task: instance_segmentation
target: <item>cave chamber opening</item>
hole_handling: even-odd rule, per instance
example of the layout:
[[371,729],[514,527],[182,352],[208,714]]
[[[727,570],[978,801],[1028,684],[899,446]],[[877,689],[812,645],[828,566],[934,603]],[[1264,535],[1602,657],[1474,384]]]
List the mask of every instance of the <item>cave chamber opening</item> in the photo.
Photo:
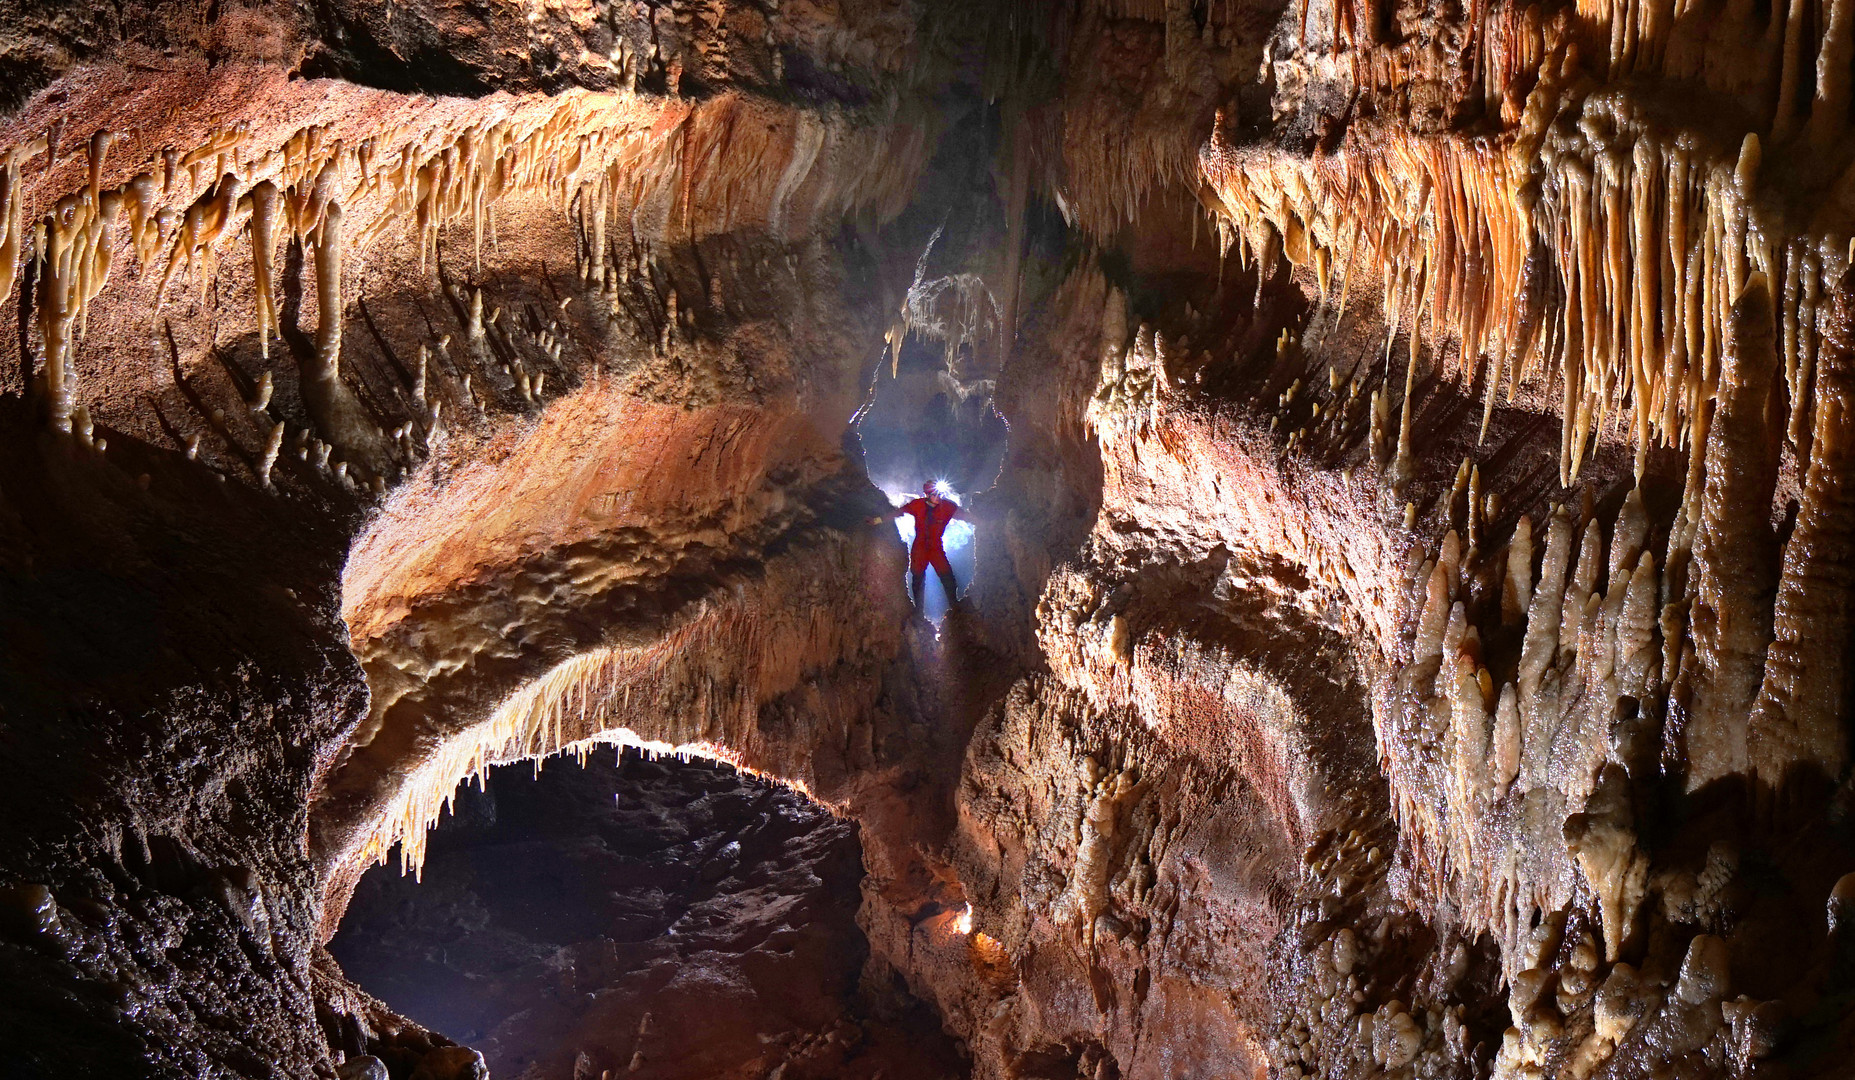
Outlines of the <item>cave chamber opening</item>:
[[[796,789],[699,753],[608,743],[543,759],[497,765],[459,783],[449,809],[420,847],[421,865],[408,867],[403,844],[361,877],[328,950],[349,980],[416,1024],[477,1049],[493,1076],[824,1077],[937,1080],[963,1072],[955,1047],[931,1010],[865,969],[871,949],[857,918],[864,876],[859,828]],[[419,1053],[388,1041],[367,1047],[394,1078],[415,1066]],[[956,935],[962,929],[945,918],[931,931]]]

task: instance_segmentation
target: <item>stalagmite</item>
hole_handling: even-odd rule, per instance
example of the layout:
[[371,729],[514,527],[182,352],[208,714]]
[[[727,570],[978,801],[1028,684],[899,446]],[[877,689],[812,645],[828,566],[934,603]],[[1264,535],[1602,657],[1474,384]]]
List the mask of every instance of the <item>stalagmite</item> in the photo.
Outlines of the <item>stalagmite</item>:
[[1503,794],[1518,775],[1521,759],[1522,726],[1514,683],[1505,683],[1501,689],[1491,740],[1491,759],[1492,779],[1497,786],[1497,794]]
[[1808,124],[1809,140],[1820,151],[1828,151],[1845,138],[1849,108],[1851,59],[1855,57],[1855,0],[1831,0],[1826,6],[1827,25],[1822,33],[1817,69],[1817,89]]
[[1480,550],[1482,540],[1483,524],[1481,513],[1483,507],[1481,479],[1479,466],[1472,466],[1467,487],[1467,498],[1465,511],[1469,550],[1472,555]]
[[283,422],[278,421],[271,428],[257,468],[258,479],[261,485],[267,488],[271,486],[271,473],[282,449],[285,426]]
[[1435,677],[1434,685],[1430,689],[1432,696],[1442,702],[1447,702],[1453,691],[1453,685],[1457,676],[1455,661],[1464,651],[1464,644],[1471,632],[1467,619],[1466,605],[1458,601],[1451,604],[1440,648],[1443,664]]
[[1727,942],[1711,934],[1699,934],[1690,941],[1672,995],[1686,1005],[1699,1006],[1724,999],[1730,989],[1731,950]]
[[1567,585],[1563,604],[1558,644],[1561,657],[1578,651],[1579,627],[1583,620],[1586,605],[1591,597],[1597,581],[1603,543],[1602,530],[1597,520],[1593,519],[1587,522],[1581,538],[1576,566],[1571,579]]
[[1563,507],[1555,507],[1550,518],[1540,578],[1532,594],[1519,664],[1517,686],[1523,731],[1522,783],[1528,788],[1544,782],[1549,766],[1544,757],[1550,751],[1552,735],[1557,723],[1557,691],[1547,684],[1547,676],[1557,654],[1571,543],[1571,522]]
[[1618,765],[1606,764],[1584,811],[1569,818],[1564,827],[1565,842],[1598,899],[1604,934],[1606,960],[1615,962],[1647,889],[1648,858],[1638,849],[1628,797],[1628,777]]
[[1531,516],[1521,514],[1509,546],[1501,602],[1502,624],[1511,626],[1520,624],[1525,617],[1532,600],[1532,570],[1533,550]]
[[1448,697],[1451,709],[1450,736],[1453,746],[1454,774],[1454,801],[1461,821],[1472,821],[1474,808],[1491,794],[1489,762],[1491,733],[1487,702],[1484,696],[1479,670],[1473,658],[1464,653],[1456,655]]
[[[1448,501],[1448,512],[1453,520],[1456,513],[1456,507],[1463,503],[1465,494],[1469,489],[1471,476],[1471,460],[1464,456],[1459,466],[1453,482]],[[1465,522],[1464,531],[1467,531]]]
[[1433,568],[1426,582],[1424,598],[1414,640],[1414,677],[1421,681],[1433,676],[1444,658],[1443,643],[1451,608],[1449,593],[1450,588],[1448,571],[1440,563]]
[[1648,694],[1651,669],[1659,655],[1656,638],[1658,615],[1656,603],[1657,577],[1653,552],[1643,552],[1635,569],[1623,588],[1623,599],[1616,625],[1615,667],[1618,693],[1641,698]]
[[1759,691],[1766,649],[1773,639],[1770,597],[1778,576],[1770,514],[1779,461],[1779,432],[1770,401],[1777,368],[1769,291],[1764,275],[1754,275],[1735,306],[1720,378],[1719,403],[1707,444],[1704,494],[1690,569],[1695,594],[1690,631],[1700,666],[1694,680],[1687,743],[1690,791],[1723,776],[1744,772],[1747,766],[1746,723]]
[[[1390,484],[1392,492],[1402,492],[1414,475],[1414,466],[1411,455],[1411,432],[1416,360],[1416,348],[1414,343],[1407,364],[1397,443],[1390,471]],[[1416,335],[1414,324],[1411,332],[1413,343]]]
[[1606,580],[1614,587],[1631,571],[1647,537],[1648,520],[1643,506],[1640,487],[1632,487],[1615,522],[1611,539]]
[[1439,547],[1437,565],[1444,573],[1450,597],[1456,596],[1460,588],[1463,568],[1463,554],[1460,534],[1453,528],[1446,532]]
[[377,476],[389,467],[395,451],[341,375],[341,352],[344,315],[342,259],[344,212],[339,204],[331,202],[323,211],[321,224],[315,235],[314,253],[317,314],[316,330],[308,350],[298,350],[299,384],[304,404],[319,433],[345,458],[340,476],[346,477],[345,468],[350,462]]
[[1761,783],[1775,789],[1784,785],[1797,768],[1816,768],[1829,778],[1839,775],[1848,754],[1847,733],[1842,719],[1847,693],[1846,653],[1850,634],[1849,604],[1855,601],[1855,360],[1855,276],[1846,271],[1834,295],[1818,371],[1812,448],[1795,526],[1784,550],[1773,621],[1774,638],[1765,657],[1763,681],[1749,721],[1746,738],[1749,763]]
[[1068,886],[1058,900],[1052,913],[1056,920],[1077,924],[1085,940],[1091,940],[1096,919],[1107,906],[1109,877],[1114,869],[1111,858],[1113,841],[1118,831],[1123,808],[1136,794],[1134,776],[1123,771],[1101,779],[1088,796],[1080,826],[1080,837]]
[[1376,467],[1383,468],[1390,454],[1387,432],[1388,416],[1388,397],[1379,389],[1373,389],[1370,399],[1368,436],[1370,460]]

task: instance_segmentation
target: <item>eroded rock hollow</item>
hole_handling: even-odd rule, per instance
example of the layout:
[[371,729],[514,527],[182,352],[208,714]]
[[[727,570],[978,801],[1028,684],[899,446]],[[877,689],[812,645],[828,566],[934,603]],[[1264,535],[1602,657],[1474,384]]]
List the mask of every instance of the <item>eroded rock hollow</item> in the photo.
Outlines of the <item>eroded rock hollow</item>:
[[[50,0],[0,8],[0,768],[0,1072],[23,1077],[658,1078],[1832,1078],[1855,1073],[1855,792],[1849,750],[1855,573],[1855,3],[1264,0],[318,0],[93,6]],[[960,595],[944,614],[938,574],[915,597],[895,507],[930,486],[960,506],[946,541]]]

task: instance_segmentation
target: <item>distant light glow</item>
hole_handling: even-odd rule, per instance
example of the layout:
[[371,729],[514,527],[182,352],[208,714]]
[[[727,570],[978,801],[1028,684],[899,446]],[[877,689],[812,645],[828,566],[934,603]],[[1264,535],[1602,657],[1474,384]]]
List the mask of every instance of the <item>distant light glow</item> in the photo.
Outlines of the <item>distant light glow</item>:
[[973,930],[973,913],[970,905],[963,905],[955,914],[951,924],[952,930],[961,935],[970,935]]

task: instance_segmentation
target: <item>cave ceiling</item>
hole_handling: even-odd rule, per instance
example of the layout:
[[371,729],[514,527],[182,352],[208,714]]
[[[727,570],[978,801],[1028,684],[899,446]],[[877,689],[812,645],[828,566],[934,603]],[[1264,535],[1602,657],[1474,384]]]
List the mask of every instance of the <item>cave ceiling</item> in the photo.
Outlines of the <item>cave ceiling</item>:
[[[1088,1078],[1826,1078],[1855,1075],[1855,788],[1849,753],[1855,554],[1855,0],[1060,0],[229,0],[92,4],[0,2],[0,1034],[19,1077],[861,1077]],[[397,1012],[350,978],[327,946],[349,912],[401,956],[370,867],[420,874],[460,787],[510,764],[598,753],[592,780],[642,794],[538,841],[700,886],[708,946],[652,944],[691,1016],[724,999],[708,1022],[562,1004],[597,965],[496,983],[509,1023],[482,1050]],[[960,492],[962,602],[933,622],[914,614],[892,504],[938,480]],[[776,982],[832,972],[796,1036],[725,1026],[781,1023]],[[637,765],[655,755],[720,760],[764,790]],[[487,875],[501,849],[465,826],[444,864]],[[571,797],[507,794],[501,805],[569,814]],[[731,828],[756,852],[703,875]],[[805,941],[804,963],[757,950],[768,935]],[[656,904],[638,881],[598,903]],[[435,897],[492,895],[450,876]]]

